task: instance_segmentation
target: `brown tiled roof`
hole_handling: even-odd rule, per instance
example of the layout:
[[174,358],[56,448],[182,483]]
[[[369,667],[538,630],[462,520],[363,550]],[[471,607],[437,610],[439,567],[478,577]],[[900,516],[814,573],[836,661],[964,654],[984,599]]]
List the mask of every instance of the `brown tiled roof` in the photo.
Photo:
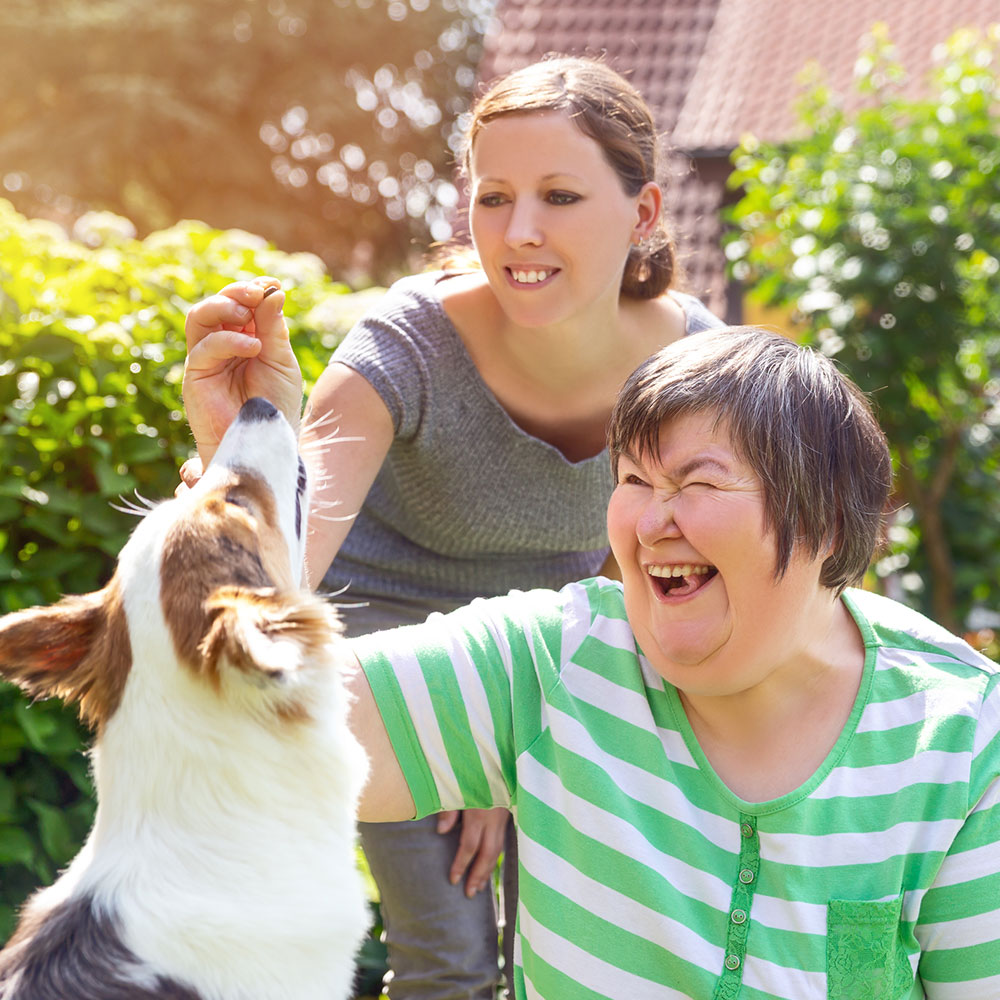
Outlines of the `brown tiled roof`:
[[962,27],[983,27],[1000,19],[1000,2],[991,0],[818,0],[720,0],[711,32],[681,108],[676,115],[672,141],[685,150],[732,149],[747,130],[768,142],[790,136],[795,125],[794,103],[800,93],[799,73],[810,60],[819,63],[831,88],[851,102],[853,95],[852,76],[862,40],[877,22],[885,23],[898,60],[907,70],[911,94],[922,88],[934,47]]
[[672,148],[666,204],[687,270],[687,286],[721,314],[727,314],[719,209],[726,195],[727,156],[746,131],[768,141],[791,136],[796,120],[794,105],[800,92],[799,75],[809,61],[819,62],[832,89],[848,98],[860,43],[877,21],[885,23],[898,60],[909,72],[911,90],[920,86],[931,63],[932,49],[962,26],[982,27],[1000,20],[1000,0],[781,0],[499,0],[496,11],[497,29],[488,35],[479,74],[484,80],[536,60],[549,51],[604,56],[645,94]]
[[499,0],[496,13],[499,28],[487,38],[485,55],[479,73],[484,80],[527,64],[552,51],[570,54],[603,55],[643,93],[656,111],[658,124],[665,130],[673,129],[712,28],[718,0],[565,0]]

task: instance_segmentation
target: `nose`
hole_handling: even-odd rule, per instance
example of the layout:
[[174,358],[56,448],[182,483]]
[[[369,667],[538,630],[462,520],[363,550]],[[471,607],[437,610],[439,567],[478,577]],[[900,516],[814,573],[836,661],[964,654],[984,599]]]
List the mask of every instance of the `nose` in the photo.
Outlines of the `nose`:
[[676,523],[674,516],[675,495],[666,496],[653,492],[642,506],[636,521],[636,533],[638,541],[645,547],[652,547],[660,540],[680,537],[681,532]]
[[241,408],[238,418],[245,423],[250,423],[267,421],[275,418],[278,414],[276,407],[267,400],[261,397],[253,397],[245,402]]
[[526,246],[540,246],[545,240],[539,223],[538,214],[535,207],[530,200],[522,198],[513,201],[509,215],[505,232],[505,241],[510,248],[517,249]]

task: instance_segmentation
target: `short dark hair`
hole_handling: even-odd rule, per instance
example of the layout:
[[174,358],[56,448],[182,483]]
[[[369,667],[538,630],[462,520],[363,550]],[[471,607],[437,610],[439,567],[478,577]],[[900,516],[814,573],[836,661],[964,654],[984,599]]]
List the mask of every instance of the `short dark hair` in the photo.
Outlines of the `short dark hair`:
[[[463,174],[468,175],[471,150],[480,131],[490,122],[509,115],[555,111],[565,112],[585,136],[594,140],[617,175],[626,195],[636,196],[647,182],[662,182],[660,175],[660,140],[650,108],[638,90],[612,68],[598,59],[549,53],[544,59],[495,79],[474,103],[464,135],[460,161]],[[651,236],[640,246],[631,246],[622,279],[621,295],[633,298],[655,298],[671,287],[678,269],[674,245],[662,214]]]
[[866,396],[830,359],[779,334],[751,327],[727,327],[695,334],[669,345],[642,364],[625,383],[614,406],[609,429],[609,450],[616,483],[620,455],[658,456],[661,427],[682,414],[713,412],[730,436],[737,455],[755,471],[762,484],[766,529],[774,534],[777,548],[776,578],[784,574],[795,546],[801,544],[812,557],[832,545],[832,552],[822,565],[820,582],[838,593],[862,578],[884,536],[884,519],[893,480],[888,444]]

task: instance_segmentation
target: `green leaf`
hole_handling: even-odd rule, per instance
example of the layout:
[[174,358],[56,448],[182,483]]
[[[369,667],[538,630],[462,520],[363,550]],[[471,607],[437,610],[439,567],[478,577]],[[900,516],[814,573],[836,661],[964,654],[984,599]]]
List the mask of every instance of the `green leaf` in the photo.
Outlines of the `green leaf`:
[[14,826],[0,824],[0,864],[18,863],[32,868],[35,863],[35,845],[30,836],[21,828]]
[[62,811],[48,804],[35,799],[28,799],[27,804],[38,818],[42,845],[49,857],[59,866],[69,861],[76,852],[76,845],[69,826]]

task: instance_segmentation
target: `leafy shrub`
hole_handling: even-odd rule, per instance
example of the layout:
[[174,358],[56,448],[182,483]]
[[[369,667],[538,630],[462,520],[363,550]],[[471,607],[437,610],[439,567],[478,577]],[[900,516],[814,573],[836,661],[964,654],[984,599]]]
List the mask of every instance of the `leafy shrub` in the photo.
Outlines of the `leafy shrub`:
[[[180,400],[184,353],[183,320],[189,305],[233,280],[266,273],[280,278],[288,293],[285,312],[308,386],[322,372],[331,351],[363,307],[365,296],[333,282],[313,255],[279,253],[257,237],[240,231],[218,231],[191,221],[136,241],[129,221],[102,213],[81,218],[71,237],[51,223],[25,219],[0,200],[0,584],[0,614],[57,600],[63,594],[88,592],[104,584],[135,521],[112,506],[134,491],[152,500],[173,494],[179,466],[193,451]],[[81,731],[72,712],[54,701],[29,708],[14,687],[0,684],[0,941],[11,931],[16,908],[35,885],[49,882],[78,849],[90,825],[93,806]]]

